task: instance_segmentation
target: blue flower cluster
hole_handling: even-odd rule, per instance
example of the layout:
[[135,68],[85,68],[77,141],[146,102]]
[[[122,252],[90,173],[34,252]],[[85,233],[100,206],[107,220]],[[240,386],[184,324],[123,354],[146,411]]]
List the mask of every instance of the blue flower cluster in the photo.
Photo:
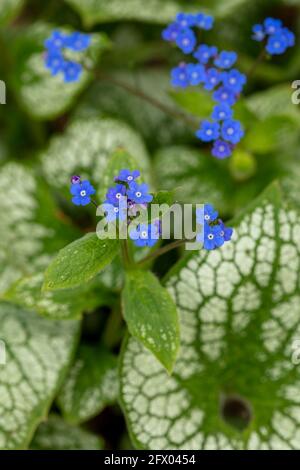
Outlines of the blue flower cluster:
[[78,206],[83,206],[88,205],[91,201],[91,196],[96,192],[94,188],[89,181],[85,180],[86,181],[81,181],[81,177],[76,175],[71,178],[71,184],[70,191],[73,197],[72,200],[73,203]]
[[271,55],[280,55],[284,53],[289,47],[293,47],[295,44],[295,34],[286,27],[284,27],[281,20],[269,17],[265,19],[263,24],[255,24],[252,29],[253,33],[252,38],[257,41],[266,41],[266,51]]
[[87,49],[91,42],[91,35],[76,32],[69,34],[65,34],[57,30],[54,30],[49,38],[45,42],[46,53],[45,58],[45,65],[50,71],[53,76],[54,76],[62,72],[65,84],[66,83],[78,81],[81,75],[83,68],[81,64],[72,60],[68,60],[64,57],[63,52],[66,48],[74,52],[81,52]]
[[196,219],[198,224],[203,224],[203,215],[204,217],[204,229],[203,227],[204,234],[200,233],[197,237],[197,241],[203,242],[204,249],[208,250],[212,250],[221,247],[225,242],[230,241],[233,233],[233,229],[229,227],[226,227],[222,220],[218,218],[218,213],[211,204],[204,204],[204,215],[202,210],[196,210]]
[[199,27],[206,29],[211,29],[213,25],[213,18],[202,14],[194,15],[179,13],[174,21],[163,31],[162,36],[165,40],[176,43],[179,48],[186,54],[192,54],[197,61],[196,63],[181,63],[171,71],[171,82],[173,86],[185,88],[189,86],[195,86],[202,85],[205,90],[212,92],[213,99],[216,103],[212,113],[212,121],[204,120],[195,135],[204,142],[213,142],[212,155],[217,158],[224,159],[231,155],[235,145],[244,137],[244,131],[240,122],[233,119],[233,112],[232,107],[236,102],[246,83],[246,76],[233,67],[237,60],[237,54],[232,51],[218,51],[217,47],[204,44],[197,46],[196,36],[192,28]]
[[157,220],[152,224],[135,224],[134,219],[141,212],[147,210],[147,205],[153,200],[153,196],[149,192],[147,183],[139,184],[135,181],[141,176],[138,170],[131,171],[127,169],[123,169],[115,179],[116,184],[107,191],[106,198],[102,207],[106,213],[106,218],[108,222],[119,220],[122,221],[127,220],[128,225],[134,225],[129,232],[129,236],[133,241],[135,245],[140,247],[145,246],[154,246],[158,241],[160,234],[160,226]]

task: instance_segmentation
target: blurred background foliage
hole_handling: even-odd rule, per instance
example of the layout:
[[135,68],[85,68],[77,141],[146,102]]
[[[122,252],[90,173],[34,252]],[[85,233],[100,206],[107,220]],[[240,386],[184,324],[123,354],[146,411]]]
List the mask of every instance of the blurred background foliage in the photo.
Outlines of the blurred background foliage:
[[[40,274],[57,250],[95,226],[93,211],[71,207],[68,193],[69,176],[75,172],[89,177],[100,191],[106,160],[119,145],[123,146],[138,160],[152,186],[157,189],[176,189],[180,200],[190,202],[213,202],[224,219],[229,219],[244,209],[274,178],[281,181],[287,197],[299,206],[299,160],[300,120],[299,107],[291,103],[291,82],[300,77],[300,56],[298,43],[284,55],[259,65],[248,84],[244,95],[236,107],[238,116],[246,130],[246,136],[229,160],[219,161],[210,156],[209,149],[196,140],[191,127],[115,84],[109,77],[142,91],[177,111],[181,110],[199,120],[209,115],[213,105],[210,97],[199,89],[176,91],[169,85],[169,72],[182,58],[181,53],[161,40],[161,28],[180,11],[205,11],[217,16],[215,28],[205,34],[205,41],[239,53],[239,69],[247,74],[260,51],[260,45],[251,40],[251,26],[269,16],[280,17],[299,39],[300,19],[300,0],[214,0],[91,0],[0,0],[0,77],[7,85],[7,104],[0,107],[0,184],[2,191],[0,206],[2,221],[0,248],[1,252],[0,290],[31,309],[23,294],[24,282],[35,300],[35,306],[44,315],[43,299],[37,298],[41,282]],[[101,72],[98,80],[86,71],[79,84],[66,85],[49,75],[43,66],[43,41],[54,27],[93,33],[93,44],[88,58]],[[81,306],[67,305],[75,318],[82,309],[95,312],[84,319],[83,341],[93,348],[105,330],[104,341],[114,353],[118,351],[120,338],[114,324],[115,294],[121,283],[119,266],[117,261],[99,277],[102,291]],[[96,446],[129,448],[130,444],[119,407],[108,399],[104,399],[81,419],[63,404],[59,407],[77,423],[84,421],[86,427],[104,436],[105,443],[97,441]],[[32,444],[36,448],[52,448],[49,437],[68,434],[67,423],[52,415],[48,431],[43,428]],[[93,437],[75,428],[73,444],[67,441],[66,446],[92,445]],[[174,256],[168,255],[154,268],[160,276],[174,263]],[[27,285],[24,279],[35,274],[35,282]],[[66,305],[66,298],[54,298],[53,302]],[[92,361],[88,350],[82,350],[86,360]],[[56,404],[52,412],[59,413]],[[21,288],[15,281],[23,283]],[[77,377],[85,383],[85,378]]]

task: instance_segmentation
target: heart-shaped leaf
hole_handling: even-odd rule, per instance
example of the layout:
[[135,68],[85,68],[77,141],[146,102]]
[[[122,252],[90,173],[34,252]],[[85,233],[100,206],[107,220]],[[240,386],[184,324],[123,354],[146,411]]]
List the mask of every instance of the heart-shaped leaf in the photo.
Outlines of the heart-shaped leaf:
[[76,424],[90,419],[98,414],[106,405],[114,403],[117,399],[118,393],[117,362],[115,357],[103,348],[86,346],[81,346],[77,355],[76,360],[58,397],[58,404],[63,413],[64,417],[70,422]]
[[27,447],[37,426],[46,415],[72,359],[79,332],[78,323],[73,321],[65,322],[59,322],[46,320],[30,312],[5,303],[0,304],[1,343],[5,352],[5,358],[1,357],[0,372],[0,390],[1,394],[0,411],[0,449],[22,449]]
[[46,270],[43,289],[47,291],[73,288],[89,281],[107,266],[119,252],[119,241],[115,239],[99,239],[96,233],[90,233],[73,242],[61,250]]
[[177,313],[175,305],[165,288],[161,286],[158,280],[152,273],[137,270],[126,272],[126,280],[125,287],[122,293],[122,301],[124,317],[128,326],[129,332],[151,351],[166,369],[171,373],[177,356],[179,345],[179,330]]
[[281,192],[275,183],[236,220],[233,240],[215,251],[190,253],[171,271],[166,284],[179,309],[181,324],[181,350],[172,377],[168,377],[163,368],[136,339],[130,337],[124,348],[121,366],[121,398],[134,443],[138,448],[159,449],[298,449],[300,444],[300,408],[299,399],[300,369],[293,357],[299,355],[300,319],[299,311],[300,299],[299,270],[300,238],[300,215],[282,202]]
[[104,445],[103,441],[97,436],[83,429],[67,424],[63,419],[56,415],[50,415],[47,421],[41,424],[38,428],[30,447],[33,450],[99,450],[103,449]]

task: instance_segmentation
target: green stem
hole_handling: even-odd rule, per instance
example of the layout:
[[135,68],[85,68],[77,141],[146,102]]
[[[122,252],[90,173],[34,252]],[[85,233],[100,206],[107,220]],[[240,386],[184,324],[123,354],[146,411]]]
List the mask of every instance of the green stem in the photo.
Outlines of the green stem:
[[86,67],[90,72],[94,71],[94,74],[97,79],[107,81],[112,84],[143,100],[147,102],[161,111],[173,117],[174,118],[182,121],[190,127],[197,129],[199,128],[199,121],[189,116],[184,113],[173,108],[161,102],[155,98],[147,94],[143,91],[110,75],[104,73],[97,70],[92,70]]
[[160,248],[153,252],[148,255],[140,261],[139,261],[138,265],[142,265],[168,252],[181,246],[187,242],[187,240],[183,239],[185,240],[180,239],[182,240],[177,240],[165,246]]

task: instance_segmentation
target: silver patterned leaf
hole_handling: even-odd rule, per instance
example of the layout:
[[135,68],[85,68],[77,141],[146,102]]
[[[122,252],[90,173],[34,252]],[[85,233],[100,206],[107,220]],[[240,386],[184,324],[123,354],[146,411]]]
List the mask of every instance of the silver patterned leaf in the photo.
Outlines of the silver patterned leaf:
[[0,334],[1,344],[0,383],[0,449],[22,449],[27,447],[37,426],[46,415],[66,373],[72,359],[77,342],[79,330],[79,322],[59,322],[43,319],[36,314],[6,303],[0,303],[0,319],[1,329]]
[[64,135],[55,137],[51,142],[49,147],[46,152],[42,155],[42,163],[45,176],[51,186],[61,191],[68,191],[70,178],[73,174],[77,174],[81,175],[82,179],[90,179],[93,184],[100,190],[103,184],[104,170],[110,156],[120,147],[126,149],[133,157],[137,162],[141,169],[147,176],[149,169],[149,158],[144,144],[141,138],[128,126],[123,122],[112,119],[103,119],[95,117],[91,117],[86,119],[77,119],[69,126]]
[[60,417],[56,415],[50,415],[47,421],[40,424],[39,428],[37,430],[30,447],[33,450],[103,450],[104,444],[101,438],[79,427],[72,426],[67,423]]
[[298,449],[300,445],[300,402],[299,398],[300,376],[299,362],[300,326],[300,220],[299,213],[284,204],[278,187],[275,183],[236,220],[233,240],[216,251],[192,253],[181,261],[170,273],[166,285],[177,304],[181,321],[181,351],[172,376],[168,377],[158,361],[134,339],[130,338],[124,347],[120,371],[122,405],[127,417],[132,439],[138,448],[163,449]]

